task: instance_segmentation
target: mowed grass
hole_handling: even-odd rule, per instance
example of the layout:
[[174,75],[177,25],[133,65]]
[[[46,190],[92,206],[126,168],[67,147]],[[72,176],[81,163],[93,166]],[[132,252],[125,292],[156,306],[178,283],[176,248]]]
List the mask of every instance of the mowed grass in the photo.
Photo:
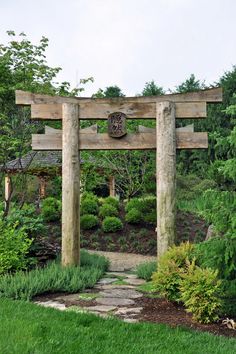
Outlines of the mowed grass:
[[121,354],[132,353],[137,354],[141,353],[146,354],[158,353],[165,354],[181,354],[185,353],[198,354],[205,354],[209,353],[220,354],[230,354],[236,352],[236,340],[223,337],[214,336],[207,333],[203,333],[181,328],[172,329],[165,325],[161,325],[142,323],[132,324],[124,323],[116,319],[111,319],[105,320],[94,315],[90,314],[78,314],[70,312],[61,312],[57,310],[48,308],[43,308],[34,304],[21,301],[15,301],[7,299],[0,299],[0,316],[1,320],[0,341],[0,354],[49,354],[60,353],[71,354],[75,353],[84,354]]

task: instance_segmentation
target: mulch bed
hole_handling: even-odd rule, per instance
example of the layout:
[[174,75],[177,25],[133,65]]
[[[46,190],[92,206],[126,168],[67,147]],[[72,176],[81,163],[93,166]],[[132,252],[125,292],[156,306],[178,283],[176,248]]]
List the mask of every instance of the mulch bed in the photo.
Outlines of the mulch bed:
[[231,337],[236,337],[236,330],[229,329],[226,325],[223,325],[221,319],[218,323],[210,324],[202,324],[197,322],[192,319],[192,315],[186,312],[183,306],[170,302],[165,299],[161,298],[147,298],[145,296],[136,300],[136,306],[142,306],[143,310],[139,316],[140,321],[166,324],[172,327],[176,327],[179,326],[196,330],[212,333],[216,335],[221,335]]

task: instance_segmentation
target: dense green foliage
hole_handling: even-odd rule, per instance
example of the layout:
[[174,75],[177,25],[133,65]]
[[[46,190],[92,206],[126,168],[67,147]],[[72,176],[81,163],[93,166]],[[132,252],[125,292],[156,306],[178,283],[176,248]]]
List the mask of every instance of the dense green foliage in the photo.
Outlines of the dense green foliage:
[[180,300],[183,302],[186,308],[187,312],[192,313],[194,319],[200,322],[207,323],[213,322],[218,320],[221,307],[221,302],[220,298],[221,290],[221,283],[218,279],[218,274],[217,270],[214,271],[208,268],[203,269],[195,266],[195,262],[191,263],[193,264],[189,264],[187,272],[181,275],[181,280],[179,289],[181,294]]
[[97,215],[98,213],[98,204],[96,200],[91,198],[86,198],[81,201],[80,215],[90,214]]
[[99,209],[99,216],[103,219],[108,216],[118,216],[118,212],[117,208],[110,204],[103,204]]
[[53,197],[48,197],[43,200],[41,210],[42,215],[45,221],[55,221],[60,220],[61,216],[62,202]]
[[155,262],[147,262],[138,265],[136,270],[138,277],[147,280],[145,281],[150,281],[152,277],[152,274],[156,271],[157,265],[157,263]]
[[10,224],[6,221],[0,219],[0,275],[9,272],[13,272],[22,269],[26,269],[27,265],[28,265],[29,261],[26,257],[29,251],[30,246],[32,242],[28,237],[26,233],[23,228],[18,228],[17,224]]
[[102,227],[103,231],[107,233],[110,232],[115,232],[121,230],[122,230],[123,226],[122,222],[118,217],[108,216],[103,220],[102,225]]
[[159,291],[161,295],[165,296],[168,299],[174,301],[179,301],[181,296],[179,286],[180,288],[181,278],[182,274],[187,272],[188,266],[187,262],[192,258],[193,245],[187,242],[188,243],[183,243],[179,246],[174,246],[169,249],[160,259],[158,263],[158,268],[157,272],[153,274],[152,279],[155,290]]
[[138,223],[141,221],[143,221],[151,224],[155,224],[157,215],[156,214],[156,198],[151,196],[147,197],[139,198],[133,198],[129,201],[127,203],[125,207],[126,215],[126,221],[133,224]]
[[35,296],[43,293],[64,292],[74,293],[75,292],[84,290],[85,288],[92,287],[108,268],[108,261],[103,257],[96,255],[91,255],[84,251],[81,251],[81,266],[61,267],[61,265],[55,262],[52,263],[43,268],[39,268],[26,272],[18,272],[13,275],[4,275],[0,277],[0,297],[5,297],[14,299],[29,300]]
[[81,229],[86,230],[92,229],[98,225],[99,224],[98,217],[92,214],[85,214],[81,216],[80,221]]

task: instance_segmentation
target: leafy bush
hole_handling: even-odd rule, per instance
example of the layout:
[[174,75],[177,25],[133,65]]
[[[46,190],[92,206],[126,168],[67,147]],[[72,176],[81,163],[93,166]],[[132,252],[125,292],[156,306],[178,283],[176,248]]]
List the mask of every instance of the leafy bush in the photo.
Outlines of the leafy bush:
[[67,292],[72,293],[83,290],[89,287],[93,287],[97,281],[104,273],[107,270],[109,262],[103,257],[96,255],[91,255],[84,251],[81,251],[81,267],[72,266],[68,267],[61,267],[58,263],[53,262],[44,268],[40,268],[27,272],[18,272],[14,275],[5,275],[0,278],[0,297],[5,297],[14,299],[29,300],[35,296],[47,292]]
[[102,224],[102,228],[104,232],[115,232],[119,230],[122,230],[123,226],[122,222],[121,221],[118,217],[106,217],[103,222]]
[[210,179],[204,179],[201,181],[193,187],[193,191],[197,193],[200,193],[210,189],[213,189],[217,187],[217,183],[214,181]]
[[194,254],[196,258],[199,265],[204,268],[211,268],[219,271],[219,277],[223,279],[231,280],[236,279],[236,266],[235,262],[236,256],[236,238],[224,237],[215,237],[207,241],[200,243],[195,246]]
[[111,204],[103,204],[99,209],[99,216],[102,218],[104,218],[108,216],[117,216],[118,214],[118,210]]
[[31,237],[34,237],[41,233],[42,234],[46,232],[46,228],[44,224],[43,223],[43,219],[42,215],[37,215],[35,206],[30,204],[24,204],[23,208],[19,209],[13,208],[7,218],[7,221],[9,225],[17,225],[17,229],[23,227],[25,232]]
[[61,216],[61,210],[62,206],[61,201],[60,201],[53,197],[48,197],[43,200],[41,209],[42,215],[44,220],[49,222],[50,221],[56,221],[60,220]]
[[145,281],[150,281],[152,277],[152,274],[156,271],[157,265],[157,263],[155,262],[145,262],[147,263],[143,263],[137,266],[137,273],[138,277],[147,280]]
[[98,202],[94,199],[83,199],[81,203],[80,213],[81,215],[90,214],[97,215],[98,213]]
[[[156,222],[156,198],[154,197],[147,197],[143,198],[134,198],[129,201],[126,205],[125,207],[126,215],[127,222],[133,223],[137,223],[143,221],[147,222],[148,223],[155,224]],[[137,219],[141,219],[138,221],[134,221],[136,222],[132,221]],[[137,215],[137,218],[134,216]],[[137,211],[132,211],[135,210]],[[138,214],[139,211],[139,216]]]
[[217,279],[218,272],[208,268],[202,269],[195,266],[195,262],[189,265],[187,272],[182,274],[182,277],[179,288],[181,293],[181,297],[180,298],[183,302],[186,308],[187,312],[191,312],[194,319],[200,322],[205,323],[209,323],[215,321],[219,318],[219,314],[221,306],[221,302],[219,297],[220,291],[221,281]]
[[80,224],[82,229],[84,230],[88,230],[93,228],[96,227],[99,223],[97,216],[89,214],[85,214],[87,215],[82,215],[80,219]]
[[26,233],[23,228],[17,228],[17,224],[11,225],[5,221],[0,220],[0,274],[15,271],[21,269],[26,269],[29,261],[26,257],[29,251],[30,246],[32,242],[28,237]]
[[104,203],[107,204],[111,205],[118,210],[119,208],[119,200],[117,198],[109,196],[110,197],[108,197],[104,199]]
[[160,294],[170,300],[175,301],[180,301],[180,293],[179,288],[182,274],[187,271],[187,261],[192,258],[193,246],[188,241],[187,243],[183,243],[178,246],[174,246],[171,248],[160,258],[158,266],[158,271],[153,274],[152,278],[153,282],[153,286],[155,290],[160,292]]
[[222,280],[222,293],[221,297],[222,305],[222,310],[221,312],[223,316],[236,317],[236,279],[232,280]]
[[93,200],[97,202],[97,204],[99,200],[97,196],[94,194],[90,192],[84,192],[81,196],[81,202],[83,202],[85,200]]
[[133,224],[137,224],[141,222],[142,220],[142,216],[141,212],[137,209],[133,208],[134,209],[130,209],[128,213],[125,216],[125,220],[129,223]]

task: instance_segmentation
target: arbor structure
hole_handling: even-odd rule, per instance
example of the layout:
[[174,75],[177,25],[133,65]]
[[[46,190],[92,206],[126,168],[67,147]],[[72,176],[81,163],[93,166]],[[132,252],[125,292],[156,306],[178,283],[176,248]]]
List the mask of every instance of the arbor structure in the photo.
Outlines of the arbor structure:
[[[174,243],[175,235],[175,221],[176,149],[196,149],[208,147],[208,138],[206,132],[193,132],[193,125],[176,129],[175,118],[205,118],[207,114],[207,102],[222,102],[222,88],[216,88],[208,90],[188,93],[146,97],[92,98],[77,98],[41,95],[22,91],[16,91],[16,104],[31,105],[31,119],[62,120],[62,130],[55,131],[32,135],[32,150],[62,150],[62,262],[63,266],[79,264],[80,204],[80,191],[79,187],[80,171],[79,155],[81,150],[97,150],[156,149],[157,173],[157,240],[158,258]],[[109,119],[109,132],[100,134],[96,131],[80,130],[79,125],[80,121],[86,119]],[[137,133],[125,133],[125,119],[156,119],[156,129],[152,129],[141,126]]]

